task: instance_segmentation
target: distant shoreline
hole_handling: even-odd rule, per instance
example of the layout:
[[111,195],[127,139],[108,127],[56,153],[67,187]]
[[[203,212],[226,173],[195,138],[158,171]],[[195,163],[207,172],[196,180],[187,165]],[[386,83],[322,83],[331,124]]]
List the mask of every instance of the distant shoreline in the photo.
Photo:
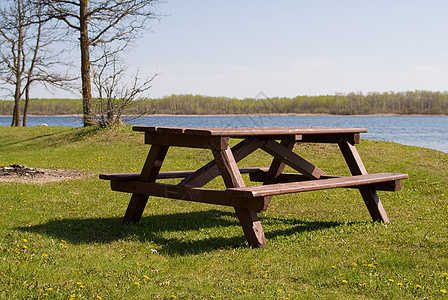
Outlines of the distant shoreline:
[[[410,116],[414,117],[421,116],[430,117],[428,116],[441,117],[447,117],[448,115],[444,114],[397,114],[393,113],[389,114],[380,113],[376,114],[354,114],[350,115],[334,114],[313,114],[307,113],[301,114],[293,113],[289,113],[281,114],[278,113],[274,114],[148,114],[143,116],[147,117],[156,116],[160,117],[167,116],[192,117],[199,116],[208,117],[231,116],[359,116],[366,117],[373,116],[383,116],[387,117],[392,116]],[[82,118],[82,114],[69,114],[65,115],[28,115],[28,117],[78,117]],[[0,117],[13,117],[10,115],[0,115]],[[127,115],[122,116],[127,118]]]

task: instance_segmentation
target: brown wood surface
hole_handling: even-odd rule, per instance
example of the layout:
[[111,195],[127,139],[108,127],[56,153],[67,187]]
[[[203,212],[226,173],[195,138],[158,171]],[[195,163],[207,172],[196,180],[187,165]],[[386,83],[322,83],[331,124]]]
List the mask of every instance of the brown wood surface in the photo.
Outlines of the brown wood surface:
[[326,175],[326,173],[303,158],[291,151],[291,150],[275,141],[269,141],[261,148],[265,151],[273,156],[277,159],[283,162],[301,173],[311,179],[318,179],[322,176]]
[[236,196],[249,198],[254,197],[261,197],[273,195],[277,195],[300,192],[347,187],[361,187],[365,185],[373,184],[381,182],[399,180],[408,178],[408,174],[394,173],[376,173],[372,174],[369,174],[346,177],[341,177],[316,180],[310,180],[299,182],[292,182],[257,186],[230,188],[227,190],[234,192]]
[[[373,220],[376,221],[381,221],[387,223],[391,222],[390,221],[377,193],[372,186],[366,186],[359,189],[359,190]],[[363,175],[368,173],[364,165],[356,148],[349,140],[345,139],[338,143],[340,149],[343,155],[352,174],[353,175]]]
[[228,142],[229,137],[211,136],[182,135],[178,134],[170,134],[167,132],[158,133],[160,132],[147,132],[145,135],[145,144],[168,146],[173,146],[195,148],[199,148],[208,149],[212,148],[225,149]]
[[[374,190],[389,191],[397,191],[401,190],[401,179],[393,180],[382,182],[370,184]],[[283,173],[278,175],[273,183],[281,183],[298,182],[311,180],[304,175],[297,173]],[[250,173],[250,180],[254,182],[265,182],[267,177],[267,172],[262,169]],[[320,178],[320,179],[341,178],[345,177],[339,176],[335,176],[327,175]],[[347,187],[350,188],[360,188],[358,187]]]
[[[114,180],[131,181],[138,180],[140,176],[140,173],[110,173],[108,174],[100,174],[98,178],[105,180]],[[157,178],[158,179],[183,178],[185,178],[197,171],[193,170],[188,170],[186,171],[171,171],[159,172]],[[247,174],[265,172],[270,168],[264,167],[252,167],[248,168],[240,168],[240,173],[242,174],[249,173]]]
[[[274,157],[269,169],[263,181],[263,185],[271,184],[276,183],[278,176],[283,172],[286,165],[281,159]],[[292,137],[287,139],[283,139],[279,145],[283,146],[290,151],[292,151],[294,147],[296,141],[296,137]],[[265,200],[266,203],[267,201],[266,210],[271,200],[272,196],[267,196]]]
[[[213,160],[183,180],[180,184],[189,187],[199,187],[203,186],[221,174],[215,160]],[[233,156],[236,162],[241,160],[262,146],[265,142],[260,140],[256,138],[248,138],[235,145],[232,149]]]
[[[235,207],[235,211],[249,245],[254,248],[260,248],[266,246],[264,231],[255,209],[251,208],[245,208]],[[244,187],[245,184],[240,173],[234,157],[230,148],[224,149],[226,150],[213,149],[215,160],[227,188],[232,187]]]
[[141,126],[134,126],[133,131],[150,132],[156,132],[174,134],[180,135],[181,134],[193,136],[193,135],[202,136],[219,136],[236,137],[259,136],[269,136],[296,135],[319,134],[336,134],[359,133],[367,132],[367,129],[363,128],[350,128],[328,127],[282,127],[238,128],[203,128],[165,127]]
[[[157,178],[159,172],[163,161],[166,155],[168,150],[168,146],[163,146],[153,145],[151,147],[143,168],[139,177],[139,181],[150,182],[154,182]],[[148,200],[148,195],[134,193],[132,196],[123,219],[124,222],[136,222],[140,221],[142,215],[145,207]]]
[[144,194],[151,196],[198,202],[249,209],[260,210],[264,209],[266,205],[264,197],[256,197],[249,199],[234,197],[232,194],[225,190],[216,190],[201,188],[185,188],[174,185],[159,183],[135,181],[131,181],[111,180],[111,190],[137,194]]

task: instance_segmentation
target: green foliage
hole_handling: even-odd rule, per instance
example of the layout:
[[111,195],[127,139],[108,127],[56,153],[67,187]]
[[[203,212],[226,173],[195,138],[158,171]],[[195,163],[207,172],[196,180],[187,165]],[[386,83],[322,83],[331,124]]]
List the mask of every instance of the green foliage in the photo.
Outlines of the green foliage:
[[[403,92],[369,93],[365,95],[361,93],[357,93],[315,96],[299,96],[292,98],[272,98],[256,100],[248,98],[241,100],[233,98],[200,96],[201,95],[173,95],[159,99],[139,100],[126,110],[124,114],[138,115],[142,113],[157,114],[187,114],[194,115],[217,114],[326,114],[343,115],[366,114],[413,114],[448,115],[448,92],[414,91]],[[80,100],[62,99],[35,99],[31,101],[30,114],[39,115],[51,115],[82,114],[82,104]],[[0,114],[7,115],[11,114],[13,102],[9,101],[0,101]]]
[[[411,177],[403,182],[403,190],[399,192],[381,192],[380,197],[391,220],[391,224],[372,223],[358,191],[350,189],[338,189],[274,197],[267,212],[260,215],[266,234],[268,246],[264,249],[249,249],[231,208],[151,197],[140,224],[123,224],[121,220],[130,197],[123,193],[112,192],[108,182],[97,179],[98,172],[138,172],[143,164],[149,147],[143,143],[143,135],[132,131],[127,127],[116,130],[96,128],[14,128],[2,127],[0,131],[0,165],[19,163],[32,167],[72,169],[86,173],[86,178],[44,184],[0,183],[0,299],[187,299],[445,299],[448,288],[448,239],[446,231],[448,220],[448,155],[437,151],[385,142],[362,140],[358,148],[369,172],[407,172]],[[304,144],[296,146],[296,151],[332,175],[349,173],[336,145]],[[164,170],[180,170],[197,168],[212,158],[208,150],[173,148],[168,153]],[[241,162],[240,166],[266,166],[270,163],[264,152],[258,151]],[[214,188],[222,186],[222,182],[217,180],[209,184]]]

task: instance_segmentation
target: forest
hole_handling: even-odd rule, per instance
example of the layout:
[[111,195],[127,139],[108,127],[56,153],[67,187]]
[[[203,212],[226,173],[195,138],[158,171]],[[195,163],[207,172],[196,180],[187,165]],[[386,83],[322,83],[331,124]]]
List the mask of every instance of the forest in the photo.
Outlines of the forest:
[[[409,115],[413,114],[434,115],[448,115],[448,92],[420,91],[409,91],[405,92],[386,92],[382,93],[374,92],[364,94],[360,92],[356,93],[313,96],[299,96],[292,98],[281,98],[277,97],[264,99],[258,99],[249,98],[241,99],[221,97],[215,97],[196,95],[173,95],[158,99],[146,99],[136,101],[124,112],[129,115],[160,114],[182,114],[195,115],[218,114],[322,114],[341,115],[396,114]],[[29,111],[30,115],[61,115],[82,114],[82,101],[75,99],[31,99]],[[0,104],[0,115],[11,115],[15,102],[3,100]]]

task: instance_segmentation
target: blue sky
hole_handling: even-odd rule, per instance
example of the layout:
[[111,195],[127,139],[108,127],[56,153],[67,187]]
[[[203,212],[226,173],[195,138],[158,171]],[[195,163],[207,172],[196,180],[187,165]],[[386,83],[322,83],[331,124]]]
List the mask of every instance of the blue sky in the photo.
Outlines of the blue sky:
[[269,97],[293,97],[299,95],[312,95],[357,92],[373,92],[418,90],[448,90],[448,1],[384,0],[280,0],[276,1],[252,0],[235,1],[192,0],[186,1],[168,0],[158,6],[158,12],[164,16],[152,23],[152,32],[145,33],[129,56],[129,61],[134,68],[139,67],[141,72],[147,76],[158,71],[159,75],[154,81],[149,97],[157,98],[173,94],[194,94],[242,98],[253,97],[262,92]]

